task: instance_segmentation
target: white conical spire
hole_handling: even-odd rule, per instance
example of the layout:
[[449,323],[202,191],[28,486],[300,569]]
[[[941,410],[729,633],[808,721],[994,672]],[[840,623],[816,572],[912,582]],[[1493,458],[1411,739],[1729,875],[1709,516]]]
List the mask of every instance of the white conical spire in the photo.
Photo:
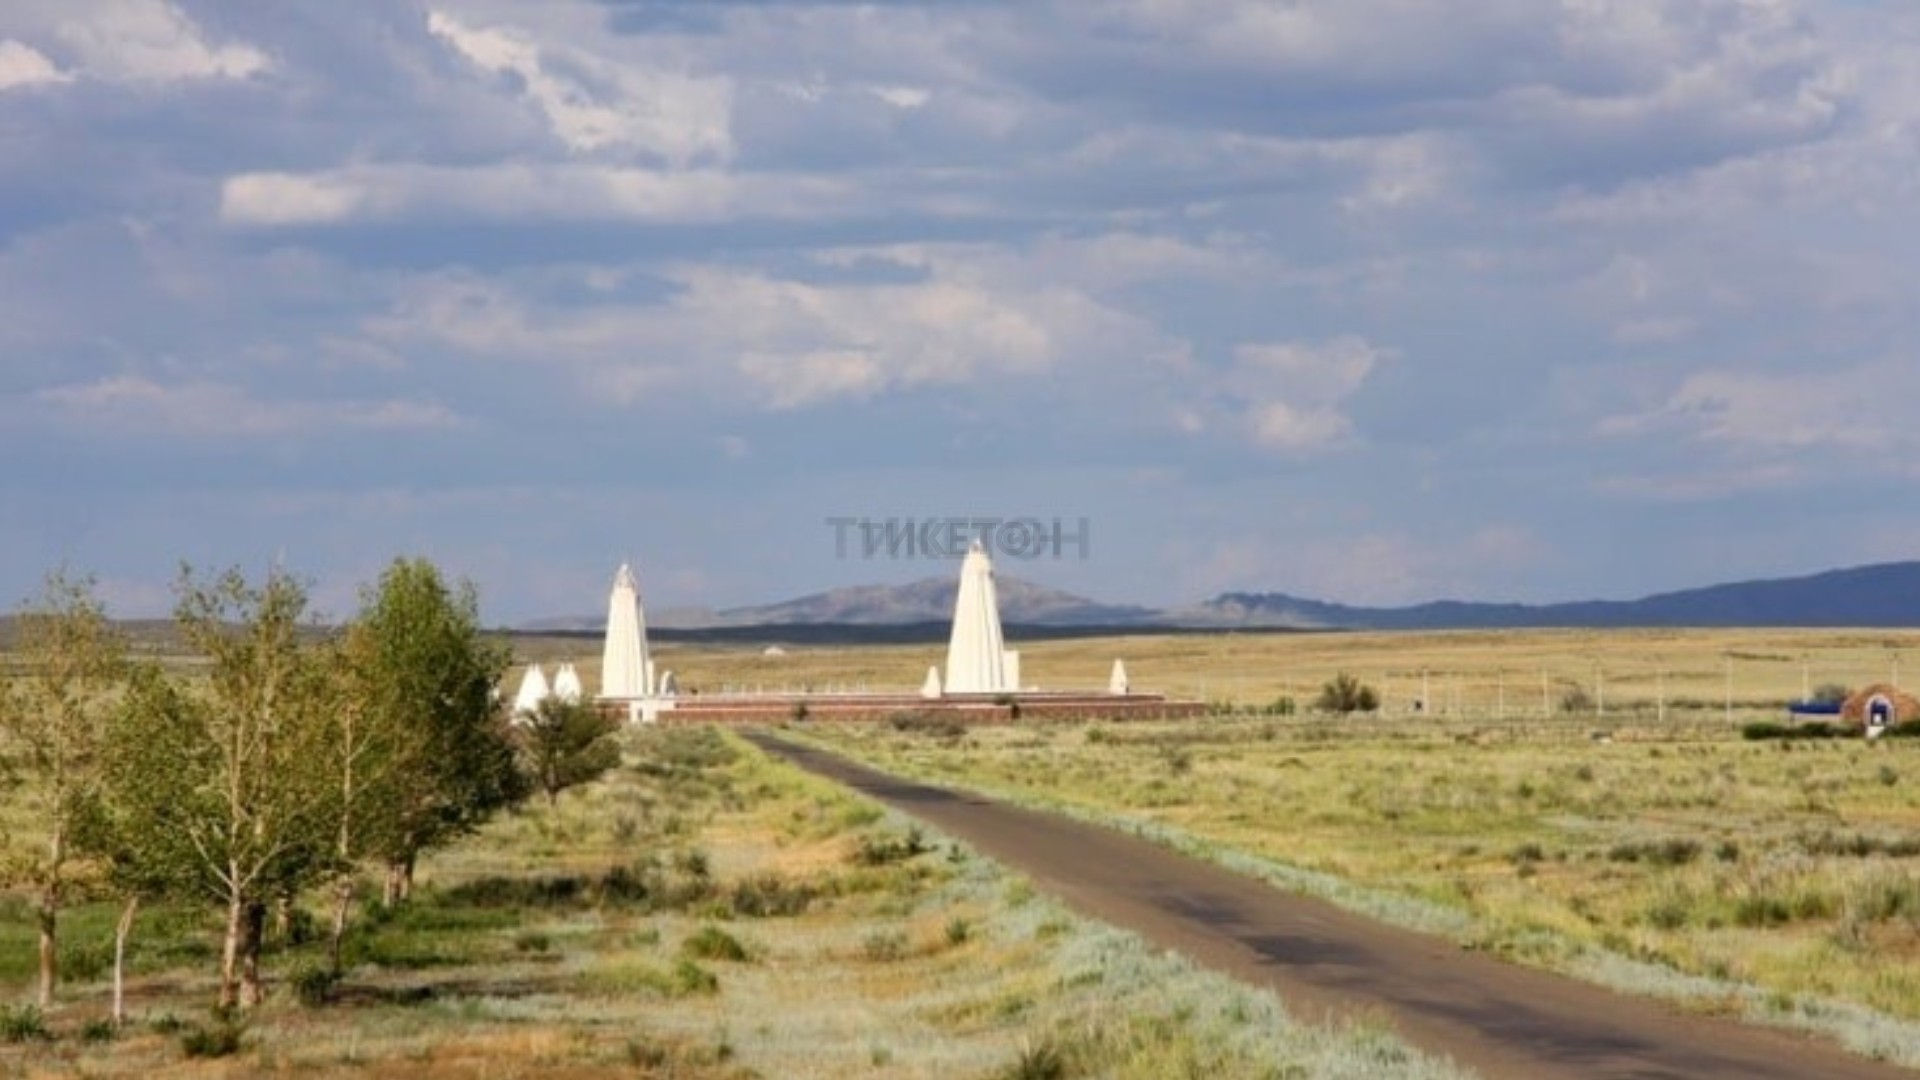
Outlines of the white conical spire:
[[936,700],[942,696],[942,685],[938,666],[930,666],[920,692],[921,698],[929,700]]
[[1124,696],[1130,692],[1130,686],[1125,666],[1121,659],[1116,658],[1112,666],[1108,689],[1109,695]]
[[963,560],[947,661],[945,687],[947,693],[997,693],[1012,689],[1005,670],[1006,656],[990,560],[981,544],[976,539]]
[[513,716],[531,715],[537,711],[541,702],[551,695],[551,691],[543,671],[538,664],[531,664],[524,675],[514,700]]
[[572,663],[563,663],[552,682],[552,695],[567,704],[578,704],[584,696],[583,686]]
[[622,563],[616,576],[610,598],[602,668],[600,697],[629,700],[648,697],[651,693],[645,627],[637,581],[629,565]]

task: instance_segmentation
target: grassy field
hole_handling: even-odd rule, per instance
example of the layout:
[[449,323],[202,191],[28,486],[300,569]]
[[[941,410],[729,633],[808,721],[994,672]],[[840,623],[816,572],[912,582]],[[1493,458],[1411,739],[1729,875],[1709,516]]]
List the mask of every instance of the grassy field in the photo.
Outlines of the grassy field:
[[1819,1028],[1866,1052],[1920,1065],[1920,739],[1747,742],[1712,709],[1702,716],[1596,727],[1590,718],[1219,718],[1174,723],[1014,726],[956,731],[936,725],[803,726],[810,737],[897,771],[971,786],[1129,826],[1303,890],[1517,959],[1692,1003],[1694,1007]]
[[[297,909],[267,958],[274,991],[268,1003],[238,1026],[210,1015],[218,919],[209,911],[174,906],[144,914],[133,939],[132,1026],[116,1034],[105,1022],[111,907],[84,904],[65,921],[66,986],[59,1006],[44,1018],[23,1004],[0,1009],[0,1068],[10,1075],[193,1076],[280,1073],[425,1077],[587,1076],[734,1077],[1367,1077],[1450,1078],[1462,1073],[1412,1053],[1376,1024],[1332,1030],[1292,1024],[1273,999],[1151,950],[1133,937],[1079,919],[972,853],[709,729],[634,732],[622,767],[605,780],[563,797],[557,813],[538,808],[505,818],[425,863],[415,899],[393,913],[360,912],[343,981],[328,983],[310,914]],[[30,999],[33,948],[28,910],[17,897],[0,905],[0,975],[15,1002]]]
[[[1658,716],[1666,712],[1778,716],[1785,702],[1828,683],[1853,687],[1899,679],[1902,664],[1920,682],[1920,633],[1905,631],[1789,630],[1652,630],[1407,633],[1218,633],[1009,643],[1022,652],[1023,678],[1040,689],[1104,689],[1114,658],[1125,659],[1134,688],[1243,708],[1265,707],[1286,696],[1305,706],[1333,674],[1349,671],[1380,691],[1386,715],[1410,715],[1422,700],[1427,715],[1505,718],[1558,712],[1575,691],[1587,700],[1578,711],[1596,718]],[[854,688],[914,691],[930,666],[944,664],[944,645],[836,647],[784,646],[784,655],[766,656],[763,647],[665,644],[653,649],[658,667],[675,670],[682,687],[701,691]],[[572,658],[589,688],[598,684],[598,644],[583,639],[523,638],[516,643],[525,657],[546,662]]]

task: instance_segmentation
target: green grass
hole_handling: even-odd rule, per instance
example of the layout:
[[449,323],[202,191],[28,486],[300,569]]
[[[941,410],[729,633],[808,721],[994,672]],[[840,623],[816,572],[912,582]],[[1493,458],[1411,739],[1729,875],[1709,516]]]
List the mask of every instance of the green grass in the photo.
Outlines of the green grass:
[[[265,954],[270,1000],[243,1019],[211,1016],[218,913],[182,906],[155,909],[135,926],[130,1028],[105,1026],[105,972],[74,977],[52,1011],[8,1013],[21,1039],[0,1045],[0,1070],[105,1076],[198,1075],[217,1057],[239,1072],[348,1072],[444,1078],[522,1073],[709,1078],[899,1076],[989,1078],[1017,1066],[1023,1046],[1051,1043],[1072,1054],[1073,1075],[1166,1076],[1373,1075],[1436,1079],[1462,1075],[1370,1030],[1332,1031],[1291,1023],[1273,1000],[1157,952],[1130,936],[1078,919],[962,846],[711,730],[629,732],[626,764],[602,781],[565,795],[556,813],[535,806],[423,861],[413,899],[391,913],[365,903],[354,914],[343,978],[327,976],[322,941],[274,938]],[[30,910],[16,902],[0,922],[16,970],[1,992],[24,998],[32,980]],[[74,948],[95,948],[111,934],[112,905],[82,905],[66,923]],[[304,898],[296,926],[320,925],[325,897]],[[1373,1062],[1372,1070],[1340,1072],[1342,1061]]]
[[1723,723],[1700,721],[1620,727],[1598,742],[1585,720],[1454,720],[1219,718],[1178,723],[981,727],[957,743],[877,726],[810,725],[809,736],[899,772],[962,785],[1113,824],[1399,924],[1437,933],[1501,955],[1724,1012],[1730,1002],[1757,1019],[1817,1028],[1864,1052],[1920,1065],[1920,903],[1919,786],[1898,781],[1912,769],[1906,744],[1746,742]]

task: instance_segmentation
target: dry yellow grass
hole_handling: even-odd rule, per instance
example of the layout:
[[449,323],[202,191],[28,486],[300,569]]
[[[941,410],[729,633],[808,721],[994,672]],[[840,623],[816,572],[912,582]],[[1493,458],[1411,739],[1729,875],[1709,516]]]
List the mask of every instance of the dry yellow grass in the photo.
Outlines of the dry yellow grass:
[[[422,863],[419,895],[388,922],[361,916],[346,978],[323,1008],[298,1003],[289,974],[318,962],[318,946],[278,942],[267,958],[276,993],[252,1017],[237,1055],[215,1059],[186,1057],[177,1024],[207,1025],[214,921],[189,908],[151,914],[135,934],[134,1026],[112,1042],[87,1041],[81,1031],[105,1012],[103,977],[78,974],[47,1023],[57,1040],[0,1044],[0,1074],[101,1076],[378,1075],[450,1080],[484,1077],[672,1076],[684,1079],[998,1076],[1029,1045],[1059,1043],[1098,1074],[1152,1080],[1168,1074],[1251,1077],[1287,1072],[1456,1080],[1461,1075],[1372,1032],[1325,1031],[1292,1024],[1272,1000],[1067,913],[987,862],[935,838],[914,846],[906,821],[709,730],[635,731],[626,768],[562,798],[558,813],[535,806]],[[0,923],[8,948],[30,953],[29,924]],[[73,946],[103,922],[90,912],[71,921]],[[812,900],[774,915],[772,905],[805,892]],[[620,893],[608,875],[632,868]]]
[[[1125,659],[1135,689],[1244,707],[1263,706],[1285,696],[1306,704],[1335,673],[1350,672],[1380,691],[1387,714],[1408,715],[1424,694],[1428,714],[1515,716],[1557,711],[1570,691],[1583,691],[1598,711],[1659,713],[1661,706],[1699,710],[1769,711],[1825,683],[1854,686],[1899,679],[1902,666],[1920,682],[1920,632],[1891,630],[1545,630],[1535,631],[1397,633],[1229,633],[1131,636],[1008,643],[1021,651],[1024,680],[1043,689],[1104,690],[1113,659]],[[929,666],[944,664],[944,645],[844,646],[784,645],[785,656],[764,656],[763,647],[666,643],[653,649],[659,668],[673,670],[685,690],[918,689]],[[597,645],[588,639],[521,639],[522,657],[547,662],[571,657],[590,688],[598,683]]]
[[[1712,709],[1702,715],[1596,726],[1590,717],[1496,721],[1484,717],[1218,718],[1184,722],[979,728],[956,740],[880,726],[806,725],[811,736],[898,771],[1127,822],[1225,858],[1265,860],[1284,884],[1328,890],[1374,913],[1445,932],[1516,959],[1586,973],[1624,970],[1608,956],[1653,965],[1634,970],[1644,989],[1691,996],[1696,1007],[1724,1008],[1730,998],[1795,1021],[1822,1012],[1834,1033],[1865,1049],[1920,1061],[1920,739],[1747,742]],[[1833,1003],[1871,1010],[1891,1020],[1833,1010]],[[1717,980],[1702,991],[1687,975]]]

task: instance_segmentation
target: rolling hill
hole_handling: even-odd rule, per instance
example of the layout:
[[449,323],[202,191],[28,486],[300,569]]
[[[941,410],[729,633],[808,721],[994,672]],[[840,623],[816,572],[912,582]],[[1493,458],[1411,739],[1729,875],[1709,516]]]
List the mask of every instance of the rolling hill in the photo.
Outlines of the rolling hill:
[[[1652,595],[1634,600],[1595,600],[1538,605],[1445,600],[1400,607],[1353,606],[1277,593],[1225,593],[1203,602],[1163,610],[1097,601],[1002,574],[996,576],[1004,623],[1040,628],[1311,629],[1441,630],[1446,629],[1682,627],[1920,627],[1920,561],[1858,567],[1799,577],[1739,582]],[[663,610],[649,621],[662,630],[742,629],[777,626],[903,627],[924,625],[943,626],[950,618],[958,581],[944,576],[898,585],[868,585],[839,588],[775,603],[716,612],[697,609]],[[604,619],[585,616],[541,621],[525,630],[597,631]]]

